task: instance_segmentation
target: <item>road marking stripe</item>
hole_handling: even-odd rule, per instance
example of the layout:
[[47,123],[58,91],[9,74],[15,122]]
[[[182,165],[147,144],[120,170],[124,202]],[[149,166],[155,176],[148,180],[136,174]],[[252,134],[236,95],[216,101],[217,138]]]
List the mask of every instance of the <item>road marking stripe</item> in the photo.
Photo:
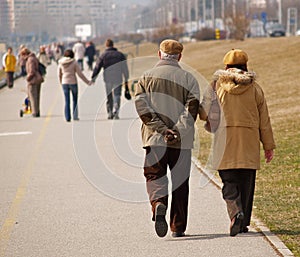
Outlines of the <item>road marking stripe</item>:
[[51,119],[51,115],[57,103],[59,96],[59,90],[57,90],[56,97],[48,112],[39,136],[36,143],[29,160],[24,171],[14,199],[13,200],[8,212],[7,216],[1,228],[0,233],[0,257],[4,257],[14,226],[15,226],[20,206],[25,196],[27,189],[33,170],[36,161],[46,133],[48,125]]
[[30,131],[24,131],[22,132],[14,132],[0,133],[0,136],[12,136],[25,135],[29,135],[33,133]]

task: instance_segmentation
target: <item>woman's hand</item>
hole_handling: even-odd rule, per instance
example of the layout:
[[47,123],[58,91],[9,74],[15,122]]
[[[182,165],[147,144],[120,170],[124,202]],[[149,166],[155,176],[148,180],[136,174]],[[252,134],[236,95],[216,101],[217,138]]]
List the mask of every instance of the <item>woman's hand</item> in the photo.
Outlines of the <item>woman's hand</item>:
[[266,163],[272,162],[270,161],[273,159],[274,155],[274,150],[265,150],[264,153],[265,151],[265,155]]

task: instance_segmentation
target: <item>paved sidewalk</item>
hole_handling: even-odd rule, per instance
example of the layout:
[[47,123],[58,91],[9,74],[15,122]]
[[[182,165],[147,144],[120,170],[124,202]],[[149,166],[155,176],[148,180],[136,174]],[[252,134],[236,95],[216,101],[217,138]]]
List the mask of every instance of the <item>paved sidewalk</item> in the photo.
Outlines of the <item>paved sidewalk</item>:
[[18,114],[25,95],[25,82],[21,79],[17,80],[13,89],[4,88],[0,92],[0,140],[1,144],[0,153],[1,162],[0,171],[0,257],[118,257],[162,256],[205,257],[269,257],[282,256],[268,241],[264,235],[251,227],[249,233],[238,235],[234,237],[229,237],[229,222],[220,190],[194,165],[191,172],[190,189],[189,217],[186,237],[174,239],[168,234],[164,239],[156,236],[146,193],[142,167],[144,155],[140,137],[140,122],[135,111],[133,101],[122,100],[122,107],[119,120],[107,120],[105,108],[104,85],[99,78],[94,86],[88,88],[80,82],[79,122],[66,123],[63,116],[63,94],[56,77],[56,65],[51,65],[48,71],[46,81],[42,86],[41,118],[35,119],[25,116],[21,119]]

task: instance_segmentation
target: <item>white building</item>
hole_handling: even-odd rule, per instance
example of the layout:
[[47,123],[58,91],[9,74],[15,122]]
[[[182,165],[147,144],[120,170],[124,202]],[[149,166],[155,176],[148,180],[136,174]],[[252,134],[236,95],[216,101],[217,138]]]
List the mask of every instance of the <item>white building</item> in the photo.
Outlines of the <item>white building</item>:
[[[106,33],[111,29],[109,28],[113,15],[113,9],[112,0],[0,0],[1,2],[0,20],[8,20],[7,22],[10,32],[18,35],[39,34],[46,32],[53,36],[59,37],[68,36],[74,36],[74,31],[75,25],[85,23],[92,24],[93,30],[93,35],[96,36]],[[4,6],[8,13],[3,19],[1,14],[5,12],[3,6]]]

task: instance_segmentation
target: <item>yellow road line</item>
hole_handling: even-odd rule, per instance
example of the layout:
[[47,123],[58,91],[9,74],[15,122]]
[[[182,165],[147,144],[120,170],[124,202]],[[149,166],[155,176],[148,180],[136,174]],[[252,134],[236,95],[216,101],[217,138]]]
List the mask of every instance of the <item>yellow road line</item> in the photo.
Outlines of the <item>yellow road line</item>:
[[16,222],[22,200],[23,200],[30,180],[36,160],[44,139],[47,129],[49,123],[51,119],[51,115],[53,110],[57,103],[59,95],[57,90],[57,93],[53,103],[50,108],[48,112],[39,136],[35,145],[34,149],[23,173],[22,178],[18,187],[14,200],[13,200],[8,212],[7,217],[2,226],[0,232],[0,257],[4,257],[14,226]]

